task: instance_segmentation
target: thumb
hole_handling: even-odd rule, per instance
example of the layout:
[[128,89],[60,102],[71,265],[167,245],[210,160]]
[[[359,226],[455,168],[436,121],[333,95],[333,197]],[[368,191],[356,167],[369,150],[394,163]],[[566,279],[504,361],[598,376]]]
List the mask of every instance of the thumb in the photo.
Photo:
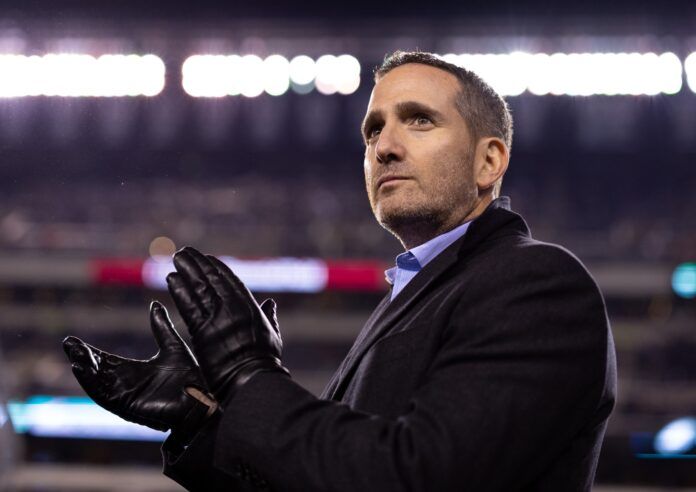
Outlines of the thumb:
[[262,311],[276,332],[279,333],[279,326],[277,318],[277,306],[275,302],[272,298],[270,298],[263,301],[260,305]]
[[96,372],[102,359],[92,351],[90,347],[79,338],[72,336],[68,336],[63,341],[63,348],[74,370],[83,371],[88,369]]
[[175,329],[169,317],[165,307],[157,301],[153,301],[150,306],[150,322],[153,335],[160,350],[164,352],[178,349],[186,346],[183,340]]

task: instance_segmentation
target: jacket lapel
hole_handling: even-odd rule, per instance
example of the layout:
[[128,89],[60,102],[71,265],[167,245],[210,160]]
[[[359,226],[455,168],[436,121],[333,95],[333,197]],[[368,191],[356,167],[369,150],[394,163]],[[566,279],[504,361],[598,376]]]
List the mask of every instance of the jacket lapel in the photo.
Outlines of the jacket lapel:
[[[354,373],[362,358],[375,342],[385,335],[410,307],[420,299],[431,285],[454,265],[459,259],[470,255],[483,241],[503,228],[509,232],[530,234],[522,218],[509,210],[510,206],[508,197],[500,197],[492,202],[486,210],[473,222],[464,236],[453,243],[423,268],[390,303],[390,292],[385,297],[370,317],[338,370],[325,390],[322,396],[337,400],[341,399]],[[516,227],[511,227],[513,222],[517,222]]]
[[361,330],[348,353],[321,394],[321,398],[326,399],[333,399],[338,385],[345,371],[346,367],[358,348],[360,347],[364,339],[372,329],[375,322],[389,305],[391,293],[391,288],[372,313]]
[[389,294],[370,318],[361,332],[338,372],[331,396],[332,399],[340,399],[357,366],[364,355],[380,337],[384,335],[394,323],[412,304],[418,300],[426,289],[430,285],[456,261],[456,252],[450,246],[421,270],[396,297],[393,301],[389,302]]

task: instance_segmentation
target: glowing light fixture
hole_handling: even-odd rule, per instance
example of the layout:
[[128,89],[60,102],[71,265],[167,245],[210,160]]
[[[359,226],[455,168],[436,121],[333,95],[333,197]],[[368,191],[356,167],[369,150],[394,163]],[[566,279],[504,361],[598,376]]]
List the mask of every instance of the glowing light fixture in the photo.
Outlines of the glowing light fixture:
[[167,433],[157,431],[144,426],[128,422],[96,405],[91,399],[83,397],[66,397],[34,396],[25,401],[10,401],[7,405],[9,414],[14,430],[18,433],[25,433],[40,437],[52,437],[94,439],[136,440],[137,441],[162,441],[167,437]]
[[237,56],[209,55],[195,55],[186,59],[182,66],[182,86],[189,95],[196,97],[221,97],[239,94],[239,89],[234,83],[234,77],[241,58]]
[[[289,258],[273,258],[257,260],[242,260],[232,257],[220,257],[220,259],[232,269],[250,290],[260,292],[296,292],[313,293],[320,292],[326,288],[328,280],[328,270],[325,262],[315,259]],[[142,268],[142,278],[145,285],[154,289],[166,289],[166,274],[175,271],[172,261],[163,257],[147,259]]]
[[672,287],[674,291],[678,296],[689,299],[696,298],[696,263],[682,263],[675,268],[672,277]]
[[136,55],[106,54],[97,58],[84,54],[47,54],[43,56],[10,55],[0,55],[0,97],[52,96],[75,97],[91,96],[96,97],[154,96],[160,93],[164,87],[165,79],[165,65],[159,57],[150,54],[142,56]]
[[316,75],[316,65],[313,59],[305,55],[299,55],[292,59],[290,63],[290,77],[293,82],[299,85],[306,85],[312,83]]
[[551,54],[514,52],[507,54],[445,54],[442,59],[471,70],[480,76],[502,95],[511,96],[520,95],[526,90],[535,95],[566,95],[579,96],[602,95],[641,95],[676,94],[682,88],[682,69],[680,60],[675,54],[667,52],[659,55],[655,53],[557,53]]
[[356,91],[360,83],[360,65],[358,61],[350,55],[342,55],[337,57],[332,55],[322,55],[316,62],[316,76],[315,83],[318,91],[327,95],[333,94],[337,92],[344,95],[351,94]]
[[696,93],[696,52],[692,52],[685,60],[684,65],[684,69],[686,73],[687,83],[692,92]]
[[283,94],[288,90],[290,83],[290,62],[284,57],[280,55],[272,55],[263,60],[263,72],[264,90],[269,94],[273,96],[278,96]]
[[298,56],[289,61],[281,55],[272,55],[263,60],[254,54],[241,57],[237,55],[193,55],[186,60],[182,66],[183,88],[190,95],[196,97],[221,97],[241,94],[248,97],[255,97],[264,92],[274,96],[282,95],[292,86],[296,92],[306,94],[315,88],[324,94],[351,94],[356,91],[360,83],[360,65],[357,59],[350,55],[324,55],[316,61],[305,55]]
[[696,443],[696,420],[692,417],[684,417],[671,422],[657,433],[654,440],[654,447],[657,452],[661,454],[677,454],[686,453],[693,450]]

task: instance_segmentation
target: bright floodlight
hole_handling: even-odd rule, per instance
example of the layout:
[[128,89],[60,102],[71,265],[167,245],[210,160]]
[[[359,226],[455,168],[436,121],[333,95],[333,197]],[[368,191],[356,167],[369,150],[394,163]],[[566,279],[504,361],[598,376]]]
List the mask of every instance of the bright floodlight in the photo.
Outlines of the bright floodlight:
[[693,450],[696,439],[696,419],[689,417],[684,417],[676,420],[670,423],[658,432],[654,440],[654,447],[657,452],[661,454],[679,454],[686,453]]
[[263,93],[265,84],[264,75],[264,63],[262,59],[255,55],[244,55],[241,59],[239,70],[234,76],[240,83],[240,93],[245,96],[251,98],[256,97]]
[[455,65],[459,65],[459,55],[453,53],[450,53],[440,56],[443,60],[447,62]]
[[678,265],[675,269],[672,276],[672,286],[673,290],[678,296],[689,299],[696,298],[696,263],[690,262]]
[[360,65],[357,59],[350,55],[342,55],[338,57],[331,55],[322,55],[316,62],[316,77],[315,82],[317,90],[323,94],[328,95],[333,94],[337,92],[341,94],[350,94],[356,91],[360,83]]
[[80,397],[66,397],[34,396],[23,402],[17,401],[11,401],[7,403],[8,412],[15,432],[20,433],[28,433],[35,436],[56,438],[61,437],[89,439],[89,438],[104,439],[150,441],[161,441],[168,437],[166,433],[128,422],[100,407],[88,398]]
[[314,60],[308,56],[304,55],[299,55],[292,59],[290,63],[290,77],[293,83],[300,85],[307,85],[314,81],[316,74],[316,66]]
[[333,55],[322,55],[316,62],[316,75],[315,82],[317,90],[321,93],[327,95],[334,94],[337,90],[336,78],[337,66],[336,57]]
[[[246,260],[230,257],[219,257],[226,264],[234,271],[250,290],[257,292],[293,292],[316,293],[326,289],[329,275],[327,264],[322,260],[307,258],[277,258]],[[152,257],[145,261],[142,268],[142,278],[145,285],[155,289],[167,289],[166,276],[175,270],[170,256],[167,262]]]
[[688,84],[692,92],[696,93],[696,52],[692,52],[686,59],[684,63],[684,67],[686,74]]
[[269,94],[278,95],[286,91],[288,85],[289,71],[287,60],[278,55],[273,55],[264,60],[255,55],[240,56],[236,55],[193,55],[186,60],[182,66],[182,86],[189,95],[196,97],[222,97],[230,95],[243,95],[247,97],[257,97],[266,90]]
[[316,61],[305,55],[298,56],[289,61],[285,57],[275,54],[263,60],[254,54],[241,57],[237,55],[224,56],[220,55],[194,55],[186,59],[182,67],[182,86],[189,95],[196,97],[218,97],[241,94],[248,97],[255,97],[264,92],[276,96],[284,94],[292,84],[294,91],[304,94],[310,92],[315,86],[322,94],[350,94],[356,91],[360,83],[360,65],[357,59],[350,55],[324,55]]
[[287,59],[279,55],[271,55],[264,60],[263,70],[264,90],[269,94],[275,96],[282,95],[288,90],[290,82],[290,64]]
[[241,60],[239,56],[207,55],[193,55],[185,60],[182,66],[182,86],[189,95],[196,97],[223,97],[227,95],[235,95],[240,93],[239,85],[235,83],[235,75]]
[[360,84],[360,73],[361,69],[359,61],[355,57],[345,54],[339,56],[336,60],[337,69],[336,78],[336,83],[337,91],[341,94],[348,95],[354,93],[358,88]]
[[0,55],[0,97],[51,96],[77,97],[90,96],[110,97],[125,96],[153,96],[159,94],[164,87],[165,75],[165,66],[161,59],[154,55],[130,55],[108,54],[96,58],[90,55],[80,54],[47,54],[43,56]]
[[546,94],[584,96],[601,94],[608,95],[641,95],[676,94],[682,87],[682,68],[678,57],[672,53],[655,54],[651,53],[579,53],[532,54],[515,52],[508,54],[465,54],[458,56],[451,54],[444,55],[443,59],[474,71],[502,95],[515,96],[527,90],[533,94],[540,95]]
[[459,57],[459,64],[464,67],[476,73],[493,87],[498,92],[502,95],[513,96],[521,94],[526,88],[526,82],[524,74],[527,67],[523,63],[529,55],[521,53],[515,53],[511,54],[464,54]]

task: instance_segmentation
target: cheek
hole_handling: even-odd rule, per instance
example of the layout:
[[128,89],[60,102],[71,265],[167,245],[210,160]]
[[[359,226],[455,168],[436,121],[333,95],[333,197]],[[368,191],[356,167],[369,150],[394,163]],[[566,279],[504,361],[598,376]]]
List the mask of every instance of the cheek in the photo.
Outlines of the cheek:
[[366,152],[363,165],[364,169],[365,182],[368,196],[371,200],[372,194],[372,189],[371,185],[372,177],[372,168],[369,157]]
[[466,192],[472,181],[472,174],[470,158],[459,148],[454,148],[449,151],[444,151],[434,155],[430,162],[431,166],[428,173],[429,185],[436,193],[444,198],[459,195]]

